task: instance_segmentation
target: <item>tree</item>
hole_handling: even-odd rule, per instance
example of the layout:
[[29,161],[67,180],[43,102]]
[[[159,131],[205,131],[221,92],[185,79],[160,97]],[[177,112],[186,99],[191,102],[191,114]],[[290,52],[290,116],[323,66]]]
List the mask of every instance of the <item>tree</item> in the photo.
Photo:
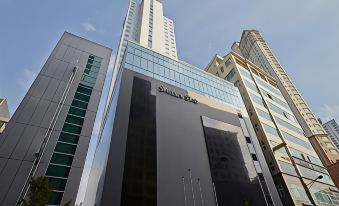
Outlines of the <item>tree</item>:
[[[40,177],[35,177],[31,178],[30,183],[28,196],[27,201],[23,199],[23,206],[46,206],[48,203],[49,198],[52,191],[53,186],[49,179],[47,177],[43,176],[38,176]],[[70,199],[68,202],[63,205],[64,206],[71,206],[72,202]]]
[[24,200],[23,203],[24,206],[45,206],[48,204],[48,200],[51,192],[51,186],[47,177],[41,176],[32,178],[31,177],[29,190],[28,197],[28,201]]

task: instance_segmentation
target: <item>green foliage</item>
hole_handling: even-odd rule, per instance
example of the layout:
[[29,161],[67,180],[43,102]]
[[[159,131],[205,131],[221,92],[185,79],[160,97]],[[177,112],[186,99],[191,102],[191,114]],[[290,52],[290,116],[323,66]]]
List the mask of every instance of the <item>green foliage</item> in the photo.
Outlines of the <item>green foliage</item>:
[[23,205],[26,206],[44,206],[48,204],[48,200],[51,192],[51,186],[47,177],[41,176],[39,177],[35,177],[30,180],[30,185],[28,195],[28,201],[24,200]]

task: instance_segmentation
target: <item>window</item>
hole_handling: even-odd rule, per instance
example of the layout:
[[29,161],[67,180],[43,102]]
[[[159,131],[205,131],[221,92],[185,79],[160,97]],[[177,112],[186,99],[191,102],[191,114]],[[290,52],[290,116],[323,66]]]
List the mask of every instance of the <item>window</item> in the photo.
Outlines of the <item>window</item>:
[[270,121],[272,121],[272,119],[270,115],[268,115],[270,114],[258,108],[256,108],[257,111],[259,116],[264,118]]
[[52,155],[51,162],[52,163],[58,164],[71,166],[73,160],[73,156],[66,155],[62,154],[55,153]]
[[253,83],[245,79],[244,78],[244,82],[247,87],[253,91],[257,93],[259,93],[257,86]]
[[81,109],[73,107],[70,107],[69,112],[69,114],[71,114],[82,117],[85,117],[86,111],[86,110]]
[[231,58],[228,58],[225,62],[225,66],[228,67],[231,63]]
[[74,99],[71,105],[75,107],[82,108],[82,109],[86,109],[88,104],[88,103],[77,100]]
[[254,161],[258,161],[257,156],[255,154],[251,154],[251,156]]
[[263,127],[266,132],[279,137],[279,135],[277,131],[277,129],[265,124],[262,124]]
[[246,138],[246,142],[249,143],[251,143],[251,141],[250,137],[244,137]]
[[91,95],[92,91],[91,89],[80,86],[78,86],[77,91],[78,91],[85,94],[90,95]]
[[221,72],[224,72],[224,68],[222,66],[220,69]]
[[265,107],[264,103],[262,99],[262,98],[259,97],[253,94],[249,93],[250,95],[250,96],[254,102],[264,107]]
[[62,177],[68,177],[70,169],[71,168],[63,166],[55,165],[49,165],[46,173],[47,176]]
[[78,117],[70,115],[67,115],[66,120],[67,124],[68,123],[76,124],[81,126],[83,124],[84,120],[83,118]]
[[51,178],[49,177],[48,179],[52,188],[50,189],[55,190],[64,191],[66,184],[66,180],[64,179],[55,178]]
[[79,136],[75,135],[62,132],[61,133],[59,137],[59,141],[66,142],[74,144],[77,144],[78,142]]
[[306,194],[304,190],[301,186],[296,186],[298,185],[291,184],[291,186],[290,187],[294,195],[297,199],[307,199],[307,198]]
[[300,146],[305,147],[309,149],[313,150],[313,148],[310,143],[300,139],[286,132],[282,131],[282,136],[283,134],[284,138],[294,143],[299,145]]
[[330,143],[325,143],[327,147],[333,148],[334,146]]
[[63,131],[75,134],[80,134],[81,132],[82,127],[78,126],[65,123],[62,130]]
[[60,205],[63,194],[62,192],[56,192],[54,191],[50,193],[50,196],[48,201],[48,205]]
[[76,150],[76,146],[75,145],[67,144],[59,142],[58,142],[55,149],[56,152],[64,153],[69,154],[74,154]]
[[228,81],[230,81],[233,77],[235,74],[235,73],[234,69],[230,69],[232,70],[227,74],[228,75],[224,78]]
[[304,135],[303,130],[283,120],[275,116],[275,118],[278,124],[291,130],[302,135]]
[[295,122],[295,120],[293,115],[288,113],[282,109],[273,104],[269,102],[268,103],[268,104],[271,110],[272,110],[280,115],[285,117],[290,120]]
[[338,154],[338,151],[335,149],[330,149],[331,154]]

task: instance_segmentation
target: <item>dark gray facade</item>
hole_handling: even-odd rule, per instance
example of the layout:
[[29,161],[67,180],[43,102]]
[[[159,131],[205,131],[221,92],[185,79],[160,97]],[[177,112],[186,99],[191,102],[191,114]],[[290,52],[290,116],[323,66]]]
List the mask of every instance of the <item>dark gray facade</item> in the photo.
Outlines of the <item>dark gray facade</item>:
[[112,99],[112,106],[99,144],[95,156],[85,200],[84,205],[99,205],[103,206],[134,205],[184,206],[191,205],[202,206],[223,205],[282,205],[248,116],[234,107],[220,104],[216,101],[130,70],[124,69],[118,83],[116,94]]
[[6,206],[15,205],[25,194],[25,186],[29,176],[47,176],[53,182],[53,190],[49,205],[59,205],[70,200],[74,202],[76,197],[91,135],[98,106],[112,50],[108,48],[66,32],[63,35],[22,101],[0,138],[0,205]]

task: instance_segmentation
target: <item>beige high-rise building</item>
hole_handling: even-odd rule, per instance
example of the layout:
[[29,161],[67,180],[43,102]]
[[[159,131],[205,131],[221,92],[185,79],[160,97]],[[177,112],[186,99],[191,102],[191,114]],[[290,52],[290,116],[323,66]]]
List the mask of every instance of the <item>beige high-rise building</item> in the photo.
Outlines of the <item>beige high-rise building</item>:
[[333,143],[326,133],[314,114],[296,87],[291,80],[288,75],[275,56],[259,32],[255,30],[244,30],[239,44],[233,44],[232,49],[235,51],[240,51],[243,57],[249,60],[264,70],[277,80],[277,84],[284,97],[288,103],[307,137],[308,137],[319,157],[325,166],[328,166],[338,161],[339,161],[339,154]]
[[289,206],[295,205],[299,206],[306,205],[339,205],[339,193],[327,171],[302,129],[278,87],[277,81],[256,65],[234,52],[224,56],[216,55],[208,65],[206,71],[233,83],[238,87],[241,94],[265,156],[267,162],[279,193],[284,205]]
[[0,135],[4,130],[9,121],[10,117],[10,116],[7,103],[6,99],[1,99],[0,97]]

